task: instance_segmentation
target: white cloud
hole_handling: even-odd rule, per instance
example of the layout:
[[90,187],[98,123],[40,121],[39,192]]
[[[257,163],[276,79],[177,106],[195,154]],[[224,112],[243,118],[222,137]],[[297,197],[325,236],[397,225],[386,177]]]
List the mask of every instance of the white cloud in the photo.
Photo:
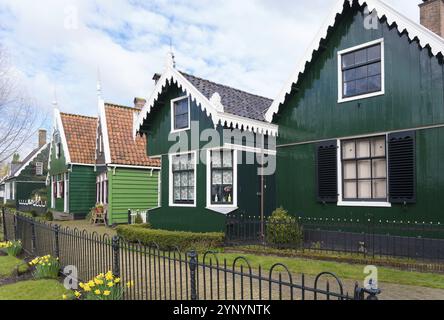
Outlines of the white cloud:
[[[106,0],[1,0],[0,8],[0,41],[6,45],[12,53],[16,68],[20,70],[30,93],[36,98],[43,109],[50,109],[53,87],[57,87],[59,103],[63,111],[96,115],[96,85],[97,69],[100,68],[104,98],[109,101],[124,104],[130,104],[134,96],[148,96],[153,86],[151,78],[154,72],[162,71],[165,54],[172,39],[178,67],[200,76],[272,98],[276,96],[298,60],[325,18],[333,2],[329,0],[296,1],[290,0],[251,0],[245,1],[231,0],[221,1],[199,0],[195,1],[173,0],[144,1]],[[417,0],[391,0],[393,6],[414,20],[418,20]],[[72,22],[73,9],[76,14],[74,21],[78,23],[78,29],[66,29],[66,22]]]

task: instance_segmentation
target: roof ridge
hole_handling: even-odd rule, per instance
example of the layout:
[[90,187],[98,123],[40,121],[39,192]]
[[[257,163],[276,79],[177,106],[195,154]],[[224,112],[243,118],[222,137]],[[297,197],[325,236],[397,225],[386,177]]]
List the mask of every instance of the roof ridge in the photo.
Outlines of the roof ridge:
[[256,94],[248,92],[247,91],[235,88],[234,87],[219,83],[193,75],[190,74],[182,71],[178,71],[182,74],[193,77],[200,80],[207,81],[216,85],[220,86],[233,90],[246,94],[268,100],[273,101],[273,99]]
[[137,108],[132,107],[119,104],[112,103],[108,102],[105,102],[105,106],[108,106],[115,107],[128,109],[137,110]]
[[61,115],[63,115],[75,117],[81,118],[92,119],[97,119],[97,117],[83,115],[75,114],[68,113],[64,112],[60,112]]

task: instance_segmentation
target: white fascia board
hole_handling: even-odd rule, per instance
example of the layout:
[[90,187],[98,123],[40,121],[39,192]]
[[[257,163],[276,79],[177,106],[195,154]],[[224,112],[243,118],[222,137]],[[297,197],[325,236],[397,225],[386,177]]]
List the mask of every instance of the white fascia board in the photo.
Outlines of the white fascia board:
[[44,150],[49,146],[49,143],[48,143],[44,145],[34,154],[34,156],[30,158],[27,162],[23,164],[19,170],[15,173],[13,177],[18,177],[21,173],[36,157]]
[[[358,0],[360,5],[366,4],[370,12],[376,10],[378,18],[386,17],[388,25],[392,25],[395,22],[400,33],[406,31],[410,40],[417,38],[422,48],[429,46],[433,55],[444,54],[444,39],[423,26],[411,20],[381,0]],[[274,113],[275,114],[279,111],[279,107],[285,100],[286,95],[291,92],[293,83],[297,83],[299,79],[300,75],[304,73],[306,64],[311,62],[314,51],[318,50],[321,40],[326,38],[329,28],[334,26],[337,15],[342,14],[344,5],[348,1],[351,5],[354,0],[337,0],[327,19],[305,52],[296,69],[276,98],[267,112],[265,117],[268,122],[272,122]]]
[[107,164],[111,163],[111,157],[110,150],[109,137],[107,123],[106,118],[105,103],[103,99],[99,99],[98,101],[99,117],[100,124],[102,132],[102,141],[104,149],[105,159],[105,163]]
[[58,108],[55,109],[55,114],[56,126],[60,133],[61,140],[63,148],[65,159],[66,164],[72,163],[71,162],[70,154],[69,150],[63,125],[60,112]]
[[147,118],[153,107],[155,102],[166,86],[170,83],[174,83],[185,92],[196,105],[200,106],[201,110],[206,112],[207,116],[211,116],[211,118],[215,127],[220,123],[257,133],[267,134],[277,136],[278,132],[278,126],[273,124],[247,118],[226,113],[220,111],[222,106],[216,106],[189,82],[181,73],[169,66],[159,80],[145,106],[134,120],[133,132],[135,136],[144,122]]

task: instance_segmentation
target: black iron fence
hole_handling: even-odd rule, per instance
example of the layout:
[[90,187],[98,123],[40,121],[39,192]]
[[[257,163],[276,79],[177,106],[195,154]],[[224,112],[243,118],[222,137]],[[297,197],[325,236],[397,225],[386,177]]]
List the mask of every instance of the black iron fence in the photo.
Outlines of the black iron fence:
[[6,239],[20,239],[26,253],[32,256],[51,254],[58,257],[64,267],[75,267],[78,281],[89,280],[99,273],[111,270],[117,276],[121,277],[124,282],[133,281],[134,285],[126,294],[125,299],[140,300],[299,300],[313,299],[360,300],[367,298],[375,298],[375,295],[359,287],[356,282],[343,282],[334,274],[326,272],[314,277],[293,273],[284,265],[279,262],[267,269],[252,266],[246,258],[242,257],[220,259],[217,253],[209,252],[199,255],[194,251],[184,253],[179,250],[163,250],[154,243],[150,246],[126,241],[118,237],[112,237],[69,228],[38,221],[32,218],[3,210],[1,220],[3,233]]
[[[306,250],[342,252],[362,255],[369,258],[383,258],[392,257],[407,258],[419,261],[444,263],[444,225],[437,223],[431,223],[411,221],[386,221],[372,219],[360,220],[299,217],[277,222],[267,219],[262,222],[260,218],[237,215],[227,217],[226,234],[226,243],[230,245],[261,245]],[[289,239],[284,235],[299,227],[302,231],[302,237],[300,242]]]

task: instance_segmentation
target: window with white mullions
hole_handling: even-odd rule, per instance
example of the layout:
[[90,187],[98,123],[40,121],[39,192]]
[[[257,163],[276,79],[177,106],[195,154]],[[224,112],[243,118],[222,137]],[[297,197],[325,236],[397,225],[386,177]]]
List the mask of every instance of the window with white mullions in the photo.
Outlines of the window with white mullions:
[[195,175],[194,154],[192,153],[172,157],[172,167],[173,189],[173,204],[194,204],[195,192]]
[[173,121],[173,130],[183,130],[189,128],[189,115],[189,97],[185,97],[183,98],[176,99],[172,101]]
[[216,151],[211,151],[211,203],[217,205],[222,205],[226,204],[229,205],[233,204],[233,150],[218,150]]
[[343,197],[343,201],[387,201],[387,167],[386,144],[386,136],[379,136],[377,137],[349,140],[342,141],[341,146]]
[[341,58],[342,78],[342,94],[343,98],[348,98],[382,91],[382,56],[381,43],[351,52],[342,54]]

